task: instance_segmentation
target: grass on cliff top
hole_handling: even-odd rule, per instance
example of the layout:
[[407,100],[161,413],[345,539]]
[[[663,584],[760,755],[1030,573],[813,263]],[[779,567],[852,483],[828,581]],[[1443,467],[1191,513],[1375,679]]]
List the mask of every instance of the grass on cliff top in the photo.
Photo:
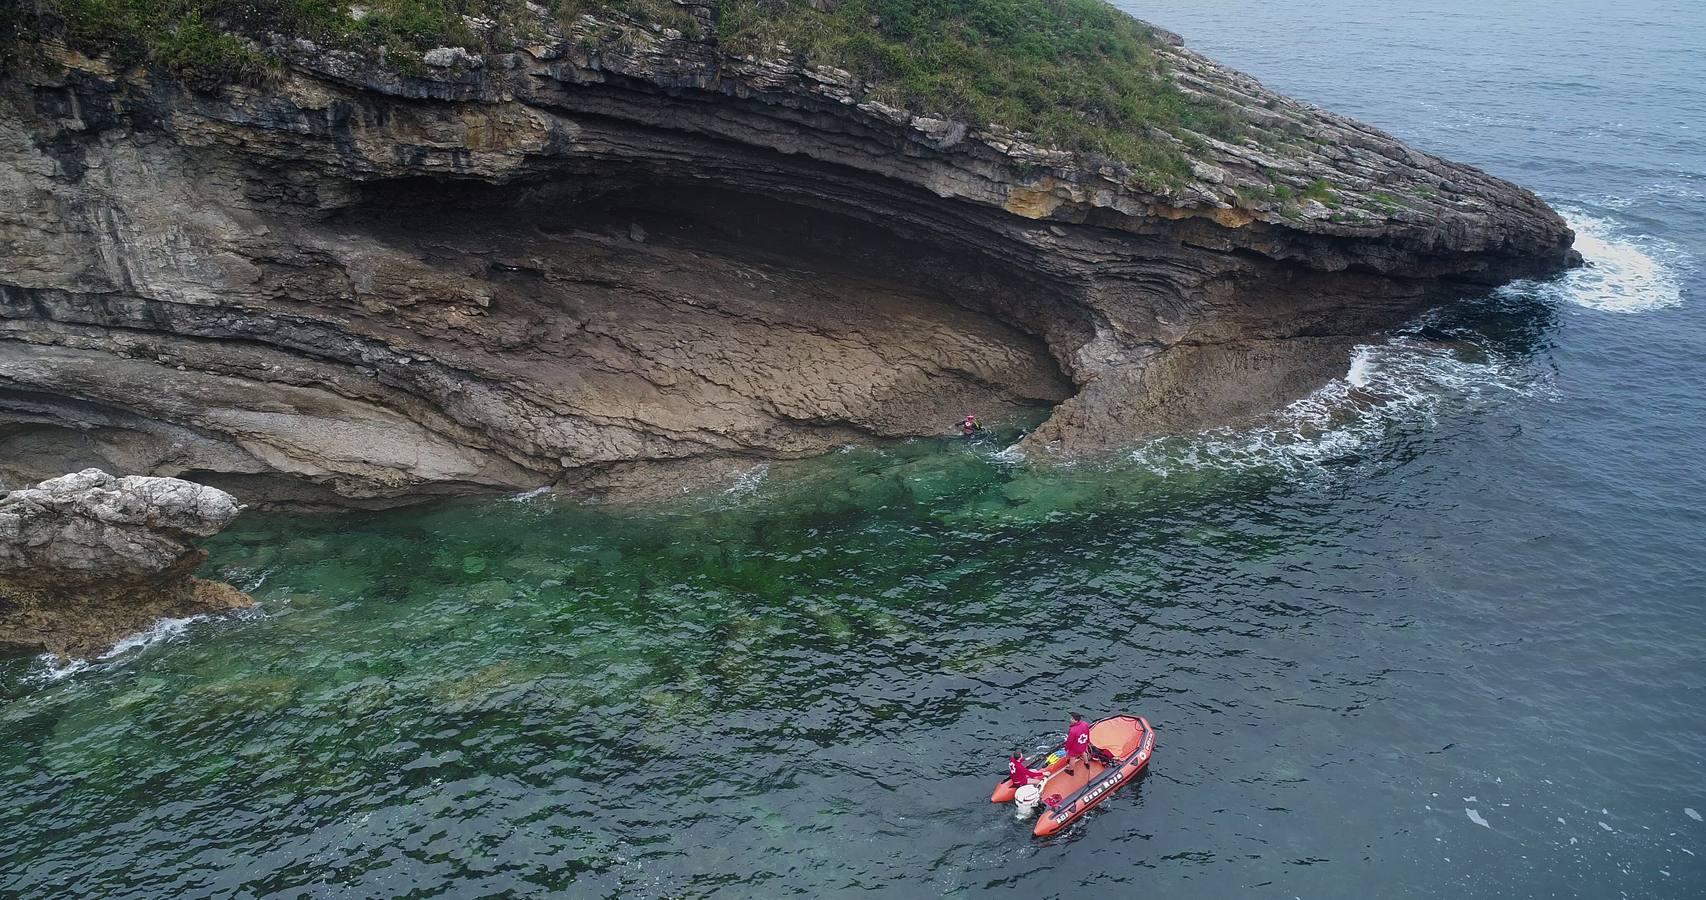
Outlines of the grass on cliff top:
[[484,13],[498,22],[523,21],[523,0],[34,0],[34,26],[40,30],[60,33],[71,47],[89,54],[111,58],[124,65],[151,63],[163,66],[201,86],[262,80],[278,63],[244,38],[272,32],[336,47],[382,49],[418,63],[420,51],[443,45],[475,47],[479,39],[462,17]]
[[[868,98],[918,114],[1010,127],[1060,149],[1093,153],[1127,164],[1150,183],[1177,184],[1191,177],[1186,151],[1156,131],[1184,139],[1187,149],[1196,146],[1193,132],[1236,140],[1247,129],[1219,103],[1191,98],[1174,86],[1156,51],[1157,39],[1148,27],[1099,0],[819,0],[820,11],[803,0],[722,0],[718,40],[735,53],[765,57],[786,53],[803,62],[849,70],[869,86]],[[160,64],[199,85],[262,80],[277,63],[243,37],[275,32],[338,47],[385,49],[388,63],[407,72],[420,66],[420,52],[446,44],[479,51],[515,45],[538,26],[523,0],[24,0],[24,30],[57,31],[75,49],[127,63]],[[670,0],[547,0],[546,4],[566,25],[585,12],[604,18],[671,27],[698,38],[696,21]]]
[[150,64],[163,66],[197,86],[210,87],[233,82],[258,83],[280,64],[250,39],[268,32],[310,40],[326,47],[385,52],[387,62],[404,71],[418,71],[423,51],[440,46],[458,46],[480,51],[508,46],[537,37],[537,21],[526,11],[526,0],[22,0],[18,33],[27,40],[33,32],[60,35],[72,49],[127,65]]
[[800,0],[722,0],[721,40],[733,52],[769,56],[779,44],[807,62],[848,70],[871,86],[871,99],[912,111],[960,120],[979,126],[992,123],[1027,132],[1056,148],[1101,154],[1163,181],[1181,181],[1192,174],[1184,154],[1171,142],[1150,134],[1152,128],[1177,136],[1199,133],[1230,139],[1242,134],[1242,123],[1221,104],[1190,98],[1176,87],[1155,51],[1159,41],[1149,27],[1100,0],[842,0],[824,13]]

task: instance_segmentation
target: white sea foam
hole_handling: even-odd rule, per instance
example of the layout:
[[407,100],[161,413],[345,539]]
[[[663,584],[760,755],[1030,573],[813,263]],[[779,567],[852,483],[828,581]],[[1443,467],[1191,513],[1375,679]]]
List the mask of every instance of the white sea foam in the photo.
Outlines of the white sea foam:
[[1465,342],[1439,343],[1404,334],[1378,344],[1361,345],[1354,349],[1346,375],[1252,426],[1211,429],[1189,438],[1170,437],[1153,439],[1133,450],[1132,460],[1164,476],[1202,468],[1276,468],[1284,470],[1307,470],[1355,457],[1398,428],[1435,425],[1442,410],[1474,407],[1499,398],[1532,396],[1547,389],[1538,376],[1500,354]]
[[53,653],[42,654],[37,658],[41,667],[30,675],[30,680],[40,683],[54,682],[111,662],[133,650],[138,650],[171,640],[184,632],[190,624],[208,618],[207,614],[181,618],[162,618],[145,630],[121,639],[105,652],[91,659],[69,659],[62,661]]
[[1490,828],[1490,824],[1477,810],[1470,808],[1466,808],[1465,812],[1472,823],[1479,825],[1483,827]]
[[989,459],[996,464],[1008,466],[1014,466],[1022,464],[1025,460],[1025,456],[1019,445],[1015,443],[989,454]]
[[70,659],[63,662],[54,653],[44,653],[37,658],[42,667],[30,676],[30,680],[38,682],[55,682],[90,668],[92,663],[82,659]]
[[528,502],[542,496],[549,494],[552,490],[552,485],[546,485],[511,495],[508,499],[512,502]]
[[1689,818],[1697,822],[1702,821],[1702,817],[1700,813],[1694,809],[1686,806],[1683,811]]
[[733,484],[723,492],[729,496],[744,496],[752,494],[763,484],[770,471],[769,463],[761,463],[736,473]]
[[1615,222],[1580,212],[1565,212],[1565,220],[1576,233],[1575,246],[1587,263],[1544,285],[1524,282],[1508,287],[1507,291],[1541,290],[1554,293],[1562,300],[1592,309],[1623,313],[1643,312],[1682,304],[1683,273],[1692,267],[1688,256],[1676,246],[1650,236],[1635,234]]
[[163,618],[156,621],[148,630],[123,638],[98,658],[103,661],[111,660],[132,650],[138,650],[168,641],[182,634],[190,624],[209,618],[205,615],[196,615],[182,618]]

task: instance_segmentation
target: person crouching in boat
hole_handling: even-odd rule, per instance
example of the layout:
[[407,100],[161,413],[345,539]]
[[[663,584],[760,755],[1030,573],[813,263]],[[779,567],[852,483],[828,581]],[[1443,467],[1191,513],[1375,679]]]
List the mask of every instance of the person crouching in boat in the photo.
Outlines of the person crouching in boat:
[[1013,788],[1017,789],[1033,783],[1039,783],[1045,780],[1047,775],[1043,772],[1028,769],[1022,752],[1015,750],[1011,755],[1009,761],[1010,783]]
[[1091,725],[1075,712],[1070,714],[1072,719],[1067,732],[1066,747],[1070,763],[1084,762],[1087,766],[1092,760],[1108,765],[1112,763],[1112,755],[1106,751],[1093,746],[1090,739]]

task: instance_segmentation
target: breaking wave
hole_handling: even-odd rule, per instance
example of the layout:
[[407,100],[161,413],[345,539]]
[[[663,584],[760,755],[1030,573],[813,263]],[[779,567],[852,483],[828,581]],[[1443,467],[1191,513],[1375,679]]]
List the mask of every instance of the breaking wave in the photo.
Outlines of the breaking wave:
[[122,639],[98,658],[103,661],[114,659],[131,651],[143,649],[172,639],[182,634],[192,623],[208,619],[208,615],[203,614],[180,618],[163,618],[156,621],[149,629]]
[[1443,412],[1479,408],[1508,398],[1538,396],[1549,389],[1542,376],[1503,354],[1467,340],[1436,341],[1405,333],[1383,343],[1356,346],[1347,374],[1253,425],[1220,427],[1189,436],[1160,437],[1144,443],[1132,451],[1131,460],[1161,476],[1204,468],[1312,470],[1361,458],[1397,432],[1435,426]]
[[37,657],[39,667],[26,680],[38,683],[55,682],[90,668],[92,664],[85,659],[70,659],[62,661],[53,653],[44,653]]
[[[1565,212],[1566,221],[1577,233],[1575,245],[1587,264],[1539,287],[1554,293],[1560,299],[1590,309],[1623,313],[1643,312],[1682,304],[1683,274],[1691,265],[1681,248],[1649,236],[1630,234],[1625,228],[1609,220],[1578,212]],[[1514,291],[1534,288],[1532,282],[1513,286]]]
[[[185,633],[192,624],[212,619],[215,614],[199,614],[180,618],[160,618],[145,630],[122,638],[106,651],[90,659],[73,658],[62,660],[52,653],[44,653],[37,657],[39,665],[27,678],[36,683],[51,683],[91,669],[112,664],[138,651],[176,639]],[[222,614],[233,617],[249,617],[261,615],[259,609],[251,607]]]

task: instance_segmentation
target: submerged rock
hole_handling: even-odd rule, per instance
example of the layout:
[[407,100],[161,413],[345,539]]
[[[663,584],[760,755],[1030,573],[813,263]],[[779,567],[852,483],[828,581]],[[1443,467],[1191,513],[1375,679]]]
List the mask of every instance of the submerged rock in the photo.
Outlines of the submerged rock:
[[39,652],[85,657],[104,651],[124,636],[140,632],[160,618],[189,616],[251,605],[252,599],[229,585],[195,578],[192,573],[207,557],[192,541],[219,533],[242,509],[227,492],[176,478],[117,476],[87,468],[0,497],[0,651]]
[[1428,306],[1512,278],[1546,274],[1572,262],[1570,229],[1534,194],[1471,167],[1420,152],[1371,127],[1282,96],[1157,34],[1152,51],[1178,90],[1240,122],[1244,139],[1165,134],[1194,174],[1163,182],[1115,161],[1049,147],[997,123],[959,122],[882,103],[857,76],[783,54],[744,56],[719,43],[717,0],[681,6],[697,28],[650,27],[595,2],[568,25],[542,17],[521,46],[433,47],[413,72],[358,53],[258,35],[280,66],[261,83],[187,84],[165,69],[125,68],[46,40],[0,77],[0,477],[32,477],[92,463],[160,474],[207,473],[253,497],[354,504],[453,491],[591,487],[632,476],[635,465],[806,456],[871,438],[945,433],[969,411],[993,422],[1046,419],[1029,446],[1076,453],[1268,411],[1345,372],[1350,346]]

